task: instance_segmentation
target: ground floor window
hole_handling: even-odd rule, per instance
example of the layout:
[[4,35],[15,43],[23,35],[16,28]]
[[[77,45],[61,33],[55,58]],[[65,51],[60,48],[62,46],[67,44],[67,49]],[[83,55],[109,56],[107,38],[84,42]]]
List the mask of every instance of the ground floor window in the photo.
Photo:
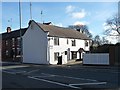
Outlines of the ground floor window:
[[6,56],[10,55],[9,54],[8,50],[6,50]]
[[76,59],[77,57],[77,51],[71,51],[71,57],[72,55],[71,59]]
[[59,52],[55,52],[54,55],[54,60],[57,61],[58,60]]

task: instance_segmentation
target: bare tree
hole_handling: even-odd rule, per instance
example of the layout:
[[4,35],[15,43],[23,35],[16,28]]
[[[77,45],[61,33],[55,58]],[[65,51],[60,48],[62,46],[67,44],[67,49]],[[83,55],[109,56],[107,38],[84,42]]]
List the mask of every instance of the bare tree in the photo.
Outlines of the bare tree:
[[102,42],[100,43],[105,44],[109,44],[109,41],[104,37],[102,37]]
[[107,25],[108,27],[105,32],[105,34],[109,35],[114,36],[111,32],[113,31],[117,32],[117,35],[120,36],[120,18],[119,14],[114,15],[112,18],[107,19],[106,23],[106,27]]
[[99,35],[96,35],[94,38],[93,43],[94,41],[94,44],[100,45],[101,44],[101,40]]
[[85,34],[90,38],[92,38],[92,34],[90,33],[87,25],[70,25],[69,28],[74,29],[80,32]]

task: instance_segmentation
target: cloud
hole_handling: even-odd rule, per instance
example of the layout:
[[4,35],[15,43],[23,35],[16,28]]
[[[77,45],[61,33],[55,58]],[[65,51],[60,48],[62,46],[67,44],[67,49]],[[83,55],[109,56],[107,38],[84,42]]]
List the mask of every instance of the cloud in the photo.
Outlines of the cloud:
[[[79,19],[84,18],[86,16],[87,12],[83,9],[79,10],[81,9],[71,5],[69,5],[67,6],[66,7],[66,13],[72,17],[72,18]],[[91,15],[90,11],[88,14],[89,15]]]
[[77,21],[72,25],[88,25],[89,23],[90,22],[84,21]]
[[61,23],[51,23],[56,26],[63,27],[63,24]]
[[78,12],[74,12],[71,14],[73,18],[80,19],[85,17],[86,15],[86,13],[84,9],[82,9],[82,10]]
[[70,5],[66,7],[66,13],[70,13],[70,12],[74,11],[75,7],[71,5]]

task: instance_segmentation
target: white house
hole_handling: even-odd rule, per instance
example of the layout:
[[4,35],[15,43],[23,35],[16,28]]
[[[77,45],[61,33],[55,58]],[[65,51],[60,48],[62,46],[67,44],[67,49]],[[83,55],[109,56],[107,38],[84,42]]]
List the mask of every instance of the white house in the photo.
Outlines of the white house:
[[27,63],[44,64],[57,64],[58,62],[58,56],[62,56],[62,64],[66,64],[68,60],[75,59],[79,59],[80,57],[80,53],[78,52],[80,48],[82,48],[86,51],[89,51],[90,43],[90,39],[85,35],[75,30],[70,29],[56,26],[52,25],[49,25],[37,23],[35,21],[31,20],[29,23],[29,26],[26,32],[23,36],[23,63]]

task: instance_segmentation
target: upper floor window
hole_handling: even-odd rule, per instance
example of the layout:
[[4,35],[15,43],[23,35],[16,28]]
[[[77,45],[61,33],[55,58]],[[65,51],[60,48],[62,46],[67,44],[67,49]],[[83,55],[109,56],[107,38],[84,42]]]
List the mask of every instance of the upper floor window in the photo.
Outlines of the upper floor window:
[[69,44],[69,40],[67,38],[67,44]]
[[88,41],[85,41],[85,45],[87,48],[88,44]]
[[17,46],[20,46],[21,41],[19,36],[17,39]]
[[8,46],[8,40],[6,40],[5,43],[6,46]]
[[76,40],[74,40],[76,39],[72,40],[72,46],[76,46]]
[[54,37],[54,45],[59,45],[59,38],[58,37]]
[[15,38],[12,38],[12,46],[15,46]]

